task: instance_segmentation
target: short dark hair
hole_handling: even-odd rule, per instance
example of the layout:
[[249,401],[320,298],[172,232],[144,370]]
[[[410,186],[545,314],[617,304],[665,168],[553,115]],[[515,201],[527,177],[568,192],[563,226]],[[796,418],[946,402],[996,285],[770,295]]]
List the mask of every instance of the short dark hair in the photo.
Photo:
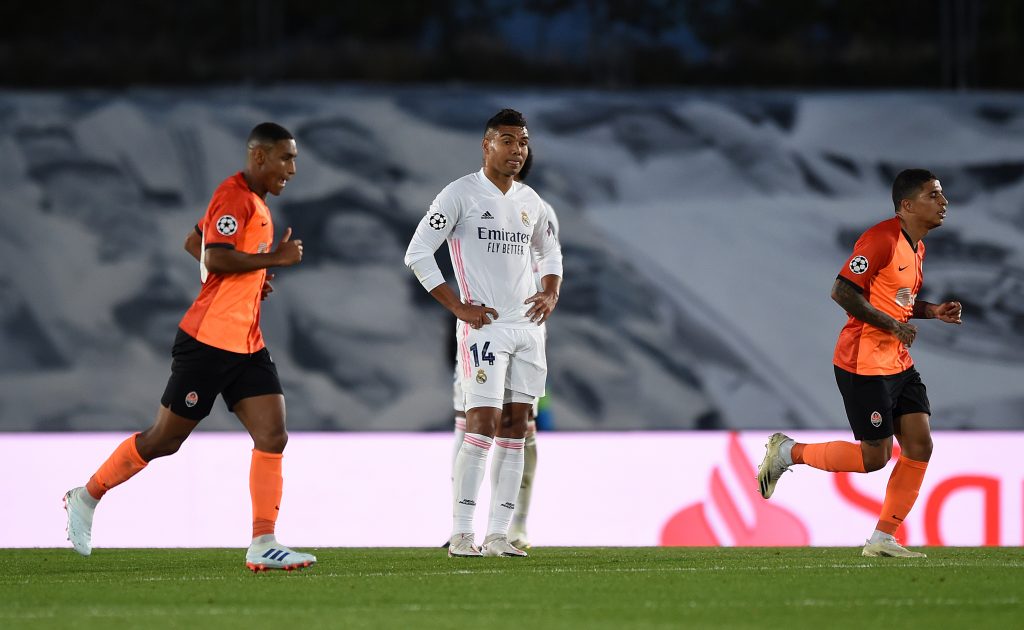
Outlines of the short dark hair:
[[528,176],[532,166],[534,154],[532,147],[531,147],[524,161],[520,170],[516,175],[516,179],[521,182],[524,182]]
[[265,122],[257,125],[253,128],[249,135],[246,143],[248,148],[253,148],[260,145],[272,145],[282,140],[290,140],[295,138],[287,129],[282,126],[272,122]]
[[923,185],[931,181],[938,179],[936,175],[925,169],[907,169],[900,172],[896,177],[893,183],[892,190],[892,198],[894,205],[894,209],[898,212],[902,200],[911,198],[917,195]]
[[513,109],[505,108],[500,111],[488,120],[485,129],[485,136],[493,130],[495,130],[500,126],[506,126],[527,127],[527,122],[523,114]]

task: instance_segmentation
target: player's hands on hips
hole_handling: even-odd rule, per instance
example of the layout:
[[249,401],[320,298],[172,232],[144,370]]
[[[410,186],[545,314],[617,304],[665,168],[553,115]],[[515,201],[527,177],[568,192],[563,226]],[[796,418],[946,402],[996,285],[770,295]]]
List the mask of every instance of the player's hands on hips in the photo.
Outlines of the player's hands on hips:
[[303,254],[302,240],[291,240],[292,229],[288,227],[275,252],[277,259],[276,266],[289,266],[297,264],[301,261]]
[[531,320],[539,325],[543,323],[549,318],[557,303],[558,299],[558,294],[554,292],[549,292],[539,291],[523,302],[531,305],[526,314]]
[[271,273],[266,276],[264,282],[263,286],[261,290],[261,301],[267,299],[267,296],[274,291],[271,281],[276,275]]
[[947,323],[958,324],[962,324],[961,315],[962,317],[962,307],[961,303],[955,301],[951,301],[936,305],[933,314],[935,318]]
[[917,331],[915,326],[905,323],[897,321],[895,329],[891,332],[902,342],[905,347],[910,348],[916,337]]
[[494,309],[485,305],[469,304],[462,303],[456,313],[457,318],[466,322],[474,329],[478,329],[498,318],[498,312]]

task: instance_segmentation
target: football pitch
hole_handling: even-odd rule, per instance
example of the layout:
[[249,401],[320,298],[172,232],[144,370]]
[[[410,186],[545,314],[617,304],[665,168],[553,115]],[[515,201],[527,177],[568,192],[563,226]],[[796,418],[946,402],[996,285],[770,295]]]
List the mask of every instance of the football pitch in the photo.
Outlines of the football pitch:
[[888,628],[1007,628],[1024,626],[1024,551],[1020,548],[928,548],[928,559],[862,558],[859,548],[537,548],[528,559],[482,558],[450,560],[442,549],[379,549],[334,548],[315,550],[319,564],[303,571],[254,574],[244,568],[242,549],[97,549],[91,558],[81,558],[69,549],[0,549],[0,628],[405,628],[540,629],[551,628]]

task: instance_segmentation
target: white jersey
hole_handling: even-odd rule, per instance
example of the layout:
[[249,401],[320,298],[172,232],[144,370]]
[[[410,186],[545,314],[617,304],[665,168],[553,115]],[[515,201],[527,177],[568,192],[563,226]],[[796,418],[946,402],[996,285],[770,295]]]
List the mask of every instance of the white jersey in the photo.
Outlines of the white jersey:
[[[559,237],[560,231],[558,219],[553,207],[542,198],[540,201],[546,210],[548,218],[548,231],[557,241]],[[534,257],[533,264],[533,270],[538,291],[543,289],[542,282],[543,274],[541,274],[537,260]]]
[[435,199],[419,224],[406,252],[405,264],[413,269],[424,288],[429,291],[445,282],[433,254],[446,239],[463,302],[489,306],[497,310],[499,317],[490,326],[523,328],[537,326],[525,315],[530,306],[524,301],[537,292],[533,265],[540,275],[562,275],[562,256],[555,229],[550,217],[547,204],[527,185],[515,181],[505,195],[486,177],[482,169],[450,183]]

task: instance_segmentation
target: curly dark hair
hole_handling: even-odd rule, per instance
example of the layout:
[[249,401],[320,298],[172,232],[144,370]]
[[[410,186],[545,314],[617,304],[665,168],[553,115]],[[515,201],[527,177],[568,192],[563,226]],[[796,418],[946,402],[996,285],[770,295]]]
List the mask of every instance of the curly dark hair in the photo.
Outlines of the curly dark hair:
[[495,130],[500,126],[506,126],[527,127],[527,122],[523,114],[513,109],[505,108],[500,111],[488,120],[485,129],[485,136]]
[[917,195],[923,185],[938,178],[935,174],[925,169],[907,169],[900,172],[896,177],[893,183],[892,190],[892,200],[894,204],[895,211],[899,211],[902,200],[911,198]]

